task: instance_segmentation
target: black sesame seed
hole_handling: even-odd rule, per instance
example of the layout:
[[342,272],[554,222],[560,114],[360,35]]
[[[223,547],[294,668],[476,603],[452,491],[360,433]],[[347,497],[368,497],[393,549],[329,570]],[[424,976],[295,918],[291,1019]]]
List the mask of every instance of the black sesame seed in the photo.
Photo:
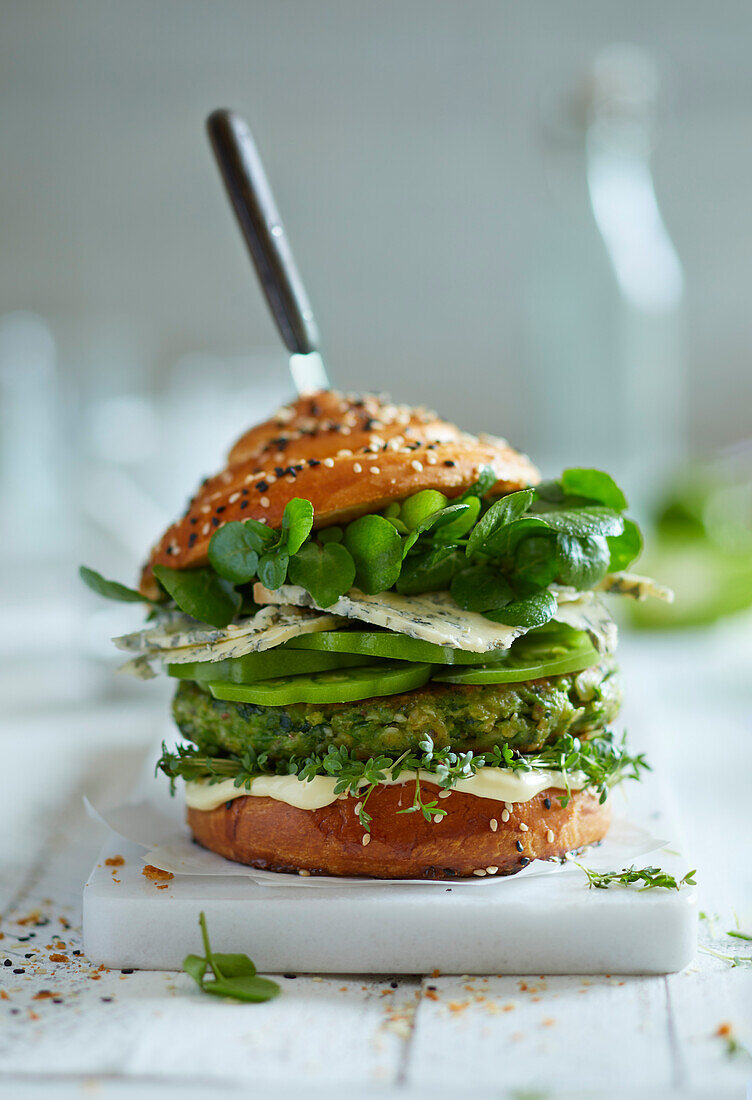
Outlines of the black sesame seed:
[[104,1003],[110,1003],[114,1000],[113,999],[112,997],[101,997],[100,1000]]
[[25,972],[25,968],[14,968],[13,971],[14,974],[24,974]]
[[212,525],[216,528],[220,525],[220,521],[219,520],[215,515],[211,520]]
[[519,861],[519,862],[523,867],[528,865],[530,863],[530,859],[527,857],[522,857]]
[[246,499],[241,502],[240,506],[241,510],[247,508],[249,503],[247,499]]
[[20,1014],[21,1010],[18,1008],[13,1008],[9,1011],[12,1015],[16,1015]]
[[457,464],[454,461],[450,460],[444,460],[443,466],[448,467],[453,467]]
[[518,852],[522,852],[523,851],[523,847],[522,842],[518,840],[516,843],[516,848]]
[[192,548],[196,541],[198,537],[196,533],[190,533],[188,541],[188,548]]
[[395,981],[390,982],[390,987],[394,989],[398,988],[399,983],[395,979]]
[[26,953],[24,957],[27,959],[29,959],[33,957],[33,953]]
[[167,548],[166,546],[165,553],[168,555],[172,555],[173,551],[173,550],[172,546],[168,546]]
[[196,517],[191,517],[189,521],[191,525],[196,525],[198,522],[198,518]]
[[550,809],[551,807],[551,802],[550,798],[546,797],[543,801],[545,809]]
[[120,970],[120,973],[128,975],[134,973],[134,972],[133,968],[125,968]]
[[12,962],[9,958],[4,960],[4,964],[7,968],[8,967],[12,966]]
[[292,973],[284,973],[283,977],[290,980],[294,979],[298,976],[297,975]]
[[316,467],[321,465],[321,464],[320,460],[314,459],[313,458],[308,460],[308,466],[311,468]]
[[[279,466],[274,468],[274,472],[277,478],[281,478],[280,477],[284,476],[285,472],[286,472],[285,468]],[[259,486],[256,487],[259,488]]]
[[437,989],[438,988],[434,985],[428,985],[427,988],[430,991],[436,991]]
[[226,506],[225,505],[221,505],[216,508],[216,514],[220,514],[224,512],[226,510]]
[[311,415],[316,416],[320,416],[320,407],[316,402],[311,402],[310,409]]
[[260,480],[254,487],[258,492],[266,492],[269,487],[268,483],[264,480]]
[[60,1004],[64,1003],[62,998],[52,998],[52,1003],[56,1004]]
[[248,496],[250,492],[250,490],[246,487],[241,490],[241,494],[244,496]]
[[83,953],[79,950],[76,950],[71,953],[75,956],[79,956]]

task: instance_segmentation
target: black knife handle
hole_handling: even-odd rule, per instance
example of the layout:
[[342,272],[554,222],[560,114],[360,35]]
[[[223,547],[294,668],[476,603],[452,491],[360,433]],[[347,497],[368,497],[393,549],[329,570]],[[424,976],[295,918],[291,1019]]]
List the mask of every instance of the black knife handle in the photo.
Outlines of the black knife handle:
[[244,119],[230,110],[218,109],[209,116],[206,124],[211,144],[230,200],[247,245],[270,309],[286,346],[293,353],[306,354],[318,350],[319,335],[311,307],[296,265],[259,155],[250,130]]

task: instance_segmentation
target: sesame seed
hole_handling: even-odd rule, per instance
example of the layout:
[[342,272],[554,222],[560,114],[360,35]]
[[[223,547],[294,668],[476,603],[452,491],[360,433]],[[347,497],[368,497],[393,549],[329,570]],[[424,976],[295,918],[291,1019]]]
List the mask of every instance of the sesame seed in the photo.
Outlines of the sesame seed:
[[496,832],[498,828],[498,823],[497,819],[491,819],[490,823],[490,827],[493,832]]
[[511,812],[513,812],[514,808],[514,804],[509,802],[505,802],[504,804],[506,809],[510,811]]
[[329,468],[333,467],[334,463],[334,462],[333,458],[329,457],[328,457],[323,460],[323,464],[327,467]]
[[374,466],[370,468],[370,472],[375,475],[377,475],[381,472],[379,467],[378,466]]
[[356,462],[353,466],[353,472],[357,473],[358,474],[362,472],[362,466],[361,464]]
[[549,829],[548,828],[546,835],[546,839],[549,843],[553,842],[554,838],[554,834],[553,830]]
[[211,511],[211,507],[208,505],[203,505],[200,510],[203,514],[207,514]]
[[309,870],[303,869],[298,870],[298,875],[302,877],[310,877],[311,873]]
[[249,504],[248,499],[243,499],[240,505],[241,510],[247,508]]
[[188,548],[191,549],[197,540],[198,535],[194,532],[189,535],[188,544]]
[[530,859],[527,857],[523,857],[519,860],[520,864],[524,867],[526,866],[530,863]]
[[363,804],[361,800],[355,805],[354,810],[354,814],[357,816],[360,812],[362,808]]
[[546,797],[543,801],[544,806],[547,810],[551,808],[551,802],[550,798]]
[[256,490],[263,493],[267,491],[269,487],[269,481],[261,480],[254,486]]
[[522,822],[519,826],[520,831],[525,832],[529,831],[529,827],[526,823]]
[[342,449],[337,452],[337,457],[351,457],[353,454],[352,450],[348,449]]
[[454,461],[450,460],[445,460],[443,464],[446,467],[453,467],[457,464]]
[[486,876],[487,873],[485,869],[476,869],[472,872],[475,876],[482,877]]
[[523,847],[522,842],[518,840],[515,846],[518,852],[522,852],[523,851]]
[[441,821],[444,815],[442,814],[435,814],[433,818],[434,823],[437,823]]
[[432,453],[429,453],[426,458],[427,463],[430,465],[436,465],[438,460],[436,456]]
[[413,460],[411,463],[411,467],[417,472],[423,472],[423,464],[417,460]]
[[438,797],[443,799],[448,797],[453,793],[449,790],[441,790]]
[[498,871],[498,866],[492,865],[486,868],[487,873],[490,875],[496,874]]
[[202,534],[204,535],[208,535],[210,531],[210,525],[211,524],[207,523],[203,525],[202,530]]
[[367,834],[364,834],[362,840],[362,844],[364,847],[368,845],[369,844],[371,839],[370,834],[365,833]]
[[240,492],[232,493],[228,499],[228,504],[234,504],[240,497]]
[[501,816],[502,822],[506,823],[509,819],[510,815],[508,810],[504,809],[502,812]]
[[352,434],[351,433],[351,428],[346,425],[342,425],[340,429],[341,434],[346,435]]
[[270,502],[268,497],[262,496],[259,501],[261,507],[267,510],[270,506]]

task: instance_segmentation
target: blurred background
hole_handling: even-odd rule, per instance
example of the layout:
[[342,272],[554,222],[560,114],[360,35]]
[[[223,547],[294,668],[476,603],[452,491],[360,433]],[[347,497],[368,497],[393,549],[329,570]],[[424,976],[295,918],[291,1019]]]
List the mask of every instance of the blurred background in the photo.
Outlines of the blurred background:
[[[595,0],[538,3],[304,0],[5,0],[0,6],[0,372],[1,595],[11,628],[3,633],[0,681],[7,707],[82,700],[116,690],[102,663],[107,637],[140,616],[129,606],[100,607],[77,583],[80,560],[131,584],[144,553],[202,477],[217,468],[234,436],[292,394],[286,355],[262,299],[210,156],[202,124],[212,108],[232,105],[251,123],[321,328],[333,380],[341,389],[389,391],[395,399],[428,404],[468,428],[505,435],[551,474],[568,464],[604,465],[623,483],[638,515],[657,532],[645,567],[678,587],[682,597],[670,614],[645,610],[637,626],[704,624],[752,604],[752,426],[752,202],[752,69],[748,62],[752,8],[679,0],[607,6]],[[55,655],[40,686],[35,655]]]

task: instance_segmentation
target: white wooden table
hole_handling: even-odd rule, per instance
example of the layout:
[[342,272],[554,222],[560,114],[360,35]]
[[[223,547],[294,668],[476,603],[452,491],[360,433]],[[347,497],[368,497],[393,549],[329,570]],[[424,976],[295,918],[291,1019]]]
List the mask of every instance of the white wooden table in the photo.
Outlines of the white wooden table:
[[[103,806],[128,794],[165,712],[166,687],[145,686],[141,702],[47,714],[30,712],[0,721],[0,868],[0,1097],[195,1097],[244,1089],[260,1096],[658,1096],[741,1096],[752,1077],[752,1059],[743,1049],[729,1054],[729,1036],[752,1049],[752,969],[732,966],[702,951],[685,973],[660,977],[448,977],[424,975],[395,978],[278,976],[283,995],[266,1005],[229,1005],[201,995],[187,976],[173,973],[96,971],[81,954],[81,888],[104,836],[85,816],[81,802],[84,792]],[[752,945],[723,934],[734,927],[734,909],[745,931],[752,932],[752,878],[748,818],[752,753],[752,627],[747,623],[689,637],[628,640],[622,657],[632,699],[624,717],[633,741],[648,750],[655,765],[671,775],[685,829],[686,849],[698,869],[702,908],[719,919],[702,921],[700,944],[730,954],[751,954]]]

